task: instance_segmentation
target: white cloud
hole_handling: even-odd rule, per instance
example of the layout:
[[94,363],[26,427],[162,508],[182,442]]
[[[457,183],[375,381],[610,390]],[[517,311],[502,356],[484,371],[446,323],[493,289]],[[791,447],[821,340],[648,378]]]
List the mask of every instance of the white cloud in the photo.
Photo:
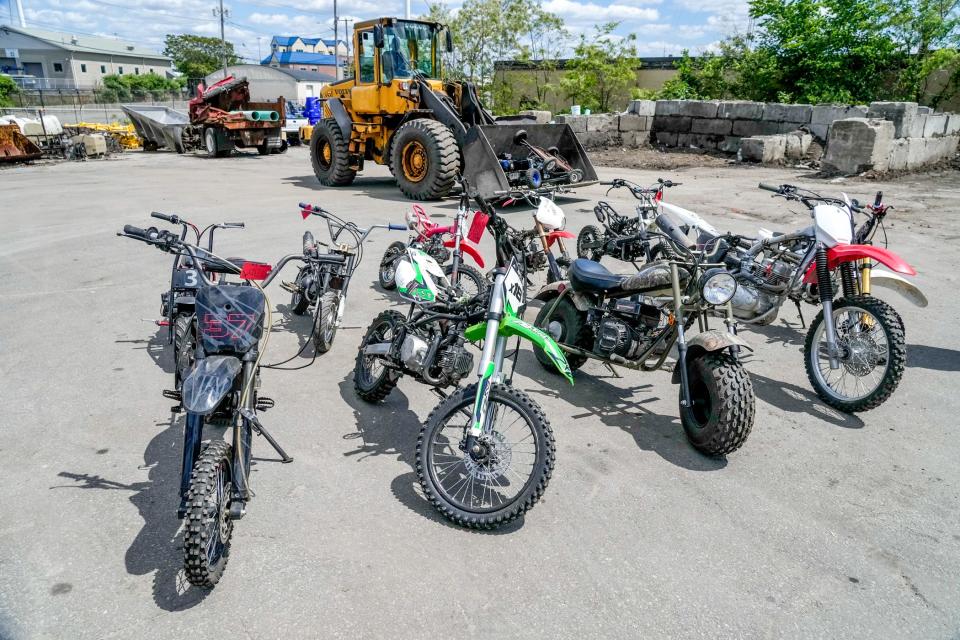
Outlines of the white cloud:
[[568,22],[596,24],[611,21],[634,22],[652,22],[658,20],[659,12],[652,8],[642,8],[628,5],[615,1],[606,6],[601,5],[591,2],[578,2],[571,0],[548,0],[543,5],[544,9],[558,15]]

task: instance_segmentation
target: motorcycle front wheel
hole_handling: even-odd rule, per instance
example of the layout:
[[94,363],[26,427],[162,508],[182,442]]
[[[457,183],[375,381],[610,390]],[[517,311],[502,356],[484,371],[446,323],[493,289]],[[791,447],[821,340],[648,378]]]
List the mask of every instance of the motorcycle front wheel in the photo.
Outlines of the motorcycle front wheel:
[[406,250],[406,244],[399,241],[395,241],[389,245],[381,259],[378,275],[378,280],[381,287],[386,290],[392,290],[396,288],[395,275],[397,262]]
[[444,274],[449,278],[454,286],[458,287],[464,296],[472,298],[486,291],[487,287],[487,282],[483,275],[476,269],[468,265],[461,263],[458,268],[457,281],[453,282],[452,276],[453,270],[453,266],[451,262],[443,267]]
[[478,452],[466,452],[466,435],[472,421],[472,413],[478,386],[474,383],[448,396],[430,414],[420,432],[417,444],[416,469],[426,498],[446,518],[463,527],[479,529],[493,529],[515,520],[533,507],[545,491],[555,464],[555,443],[551,427],[541,408],[522,391],[500,383],[492,383],[488,406],[491,417],[488,429],[478,439]]
[[340,301],[340,297],[336,291],[327,291],[319,298],[314,333],[314,345],[318,354],[326,353],[332,346],[337,331],[336,320]]
[[602,235],[600,229],[593,225],[587,225],[583,227],[578,235],[576,243],[576,250],[579,258],[595,261],[599,261],[603,255],[601,250],[593,246],[587,245],[594,245],[600,241]]
[[721,456],[735,451],[743,445],[752,429],[755,413],[755,398],[751,381],[742,364],[730,354],[725,352],[709,352],[688,362],[688,379],[692,406],[680,406],[680,419],[687,438],[695,449],[708,456]]
[[187,579],[193,586],[212,588],[220,579],[228,561],[234,521],[229,516],[232,491],[232,447],[225,441],[213,441],[203,450],[193,469],[187,499],[187,510],[185,515],[184,552],[184,568]]
[[854,296],[836,301],[833,307],[833,316],[836,328],[839,366],[836,370],[831,368],[826,346],[824,317],[822,309],[809,329],[804,346],[805,366],[809,381],[820,398],[831,407],[844,412],[858,412],[873,409],[885,402],[896,389],[903,375],[906,359],[906,347],[902,320],[890,305],[872,296]]

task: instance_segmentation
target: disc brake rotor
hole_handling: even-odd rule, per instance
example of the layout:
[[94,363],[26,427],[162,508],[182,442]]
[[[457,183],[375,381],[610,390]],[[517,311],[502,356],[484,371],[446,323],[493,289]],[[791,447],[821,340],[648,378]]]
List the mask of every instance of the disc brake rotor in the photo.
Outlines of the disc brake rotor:
[[496,479],[504,475],[506,471],[510,466],[512,459],[512,448],[501,433],[496,431],[480,436],[479,443],[487,448],[487,454],[477,461],[470,454],[464,455],[464,464],[469,475],[480,480],[488,481]]

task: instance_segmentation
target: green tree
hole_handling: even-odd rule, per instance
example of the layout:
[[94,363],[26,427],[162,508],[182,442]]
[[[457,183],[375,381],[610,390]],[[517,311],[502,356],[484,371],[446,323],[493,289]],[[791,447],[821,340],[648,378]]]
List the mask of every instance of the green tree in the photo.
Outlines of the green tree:
[[[217,38],[185,34],[176,35],[168,34],[165,38],[165,47],[163,53],[173,59],[175,67],[183,74],[189,78],[201,78],[223,67],[223,48],[221,41]],[[226,60],[228,65],[237,64],[241,60],[235,53],[233,43],[226,42]]]
[[636,81],[636,71],[641,64],[637,56],[635,33],[621,38],[613,34],[619,23],[611,22],[595,26],[595,33],[589,38],[582,34],[574,52],[574,58],[567,64],[567,71],[561,80],[561,85],[568,96],[586,107],[599,112],[609,112],[614,98],[627,93],[629,89]]
[[533,83],[535,102],[522,103],[521,108],[542,108],[546,102],[547,95],[558,88],[553,79],[563,52],[568,44],[569,38],[562,18],[556,14],[546,11],[537,0],[522,0],[517,3],[521,10],[518,20],[523,26],[522,39],[515,57],[517,61],[529,63],[533,66]]
[[[896,90],[899,97],[918,102],[926,100],[934,107],[960,93],[960,0],[895,0],[892,22],[893,36],[901,50],[902,69],[898,76]],[[943,81],[939,87],[932,86],[939,80],[938,76],[942,76]]]
[[98,93],[99,100],[104,103],[117,102],[123,102],[133,100],[162,99],[174,94],[179,94],[184,86],[182,79],[171,80],[157,74],[150,73],[141,75],[112,75],[104,76],[101,81],[101,88]]
[[9,76],[0,74],[0,107],[5,107],[14,106],[13,97],[19,93],[19,87]]

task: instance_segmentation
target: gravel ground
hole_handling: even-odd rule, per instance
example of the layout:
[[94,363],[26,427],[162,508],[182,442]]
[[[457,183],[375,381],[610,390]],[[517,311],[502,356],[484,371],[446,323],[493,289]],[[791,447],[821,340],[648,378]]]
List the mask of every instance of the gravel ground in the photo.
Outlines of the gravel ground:
[[[220,232],[221,252],[270,260],[298,250],[305,227],[296,203],[311,200],[364,224],[401,220],[407,208],[385,170],[373,166],[350,189],[320,190],[303,148],[280,156],[221,159],[131,152],[119,160],[12,168],[0,173],[0,377],[5,416],[0,452],[0,639],[29,638],[340,637],[699,638],[957,638],[960,631],[959,444],[952,431],[960,408],[960,339],[955,329],[960,248],[960,173],[953,171],[878,181],[816,182],[796,170],[716,164],[661,170],[600,167],[603,179],[622,176],[648,183],[663,175],[685,183],[668,194],[669,200],[703,213],[720,228],[748,232],[761,225],[787,231],[807,224],[806,214],[755,189],[757,182],[796,182],[866,198],[881,187],[895,208],[888,230],[893,248],[915,265],[931,305],[922,310],[891,294],[907,326],[908,367],[899,390],[882,408],[856,416],[838,414],[817,401],[805,379],[800,352],[803,335],[793,308],[767,329],[742,333],[757,348],[747,363],[757,395],[756,425],[744,448],[724,459],[704,459],[686,443],[677,419],[677,390],[665,372],[642,375],[587,363],[572,388],[542,372],[529,351],[522,352],[515,383],[543,405],[557,436],[559,462],[544,498],[523,520],[495,533],[464,532],[440,519],[422,498],[412,466],[418,424],[438,401],[423,386],[405,379],[382,406],[366,406],[352,392],[352,367],[362,330],[379,311],[398,302],[375,286],[377,257],[398,234],[375,234],[353,284],[346,322],[331,352],[303,371],[265,371],[262,391],[278,402],[263,420],[296,461],[277,465],[267,444],[257,439],[252,481],[257,497],[235,531],[233,554],[223,580],[212,592],[185,587],[180,570],[180,522],[174,517],[182,422],[159,392],[171,385],[172,360],[155,320],[170,268],[167,256],[114,235],[124,224],[147,225],[150,210],[176,212],[201,222],[244,220],[247,230]],[[289,296],[274,285],[275,328],[269,356],[276,361],[295,353],[308,329],[288,311]],[[596,185],[562,201],[571,231],[593,221],[591,206],[604,192]],[[450,201],[427,206],[439,220],[448,219],[457,203]],[[610,196],[614,205],[629,211],[632,203]],[[522,227],[528,213],[507,213]]]

